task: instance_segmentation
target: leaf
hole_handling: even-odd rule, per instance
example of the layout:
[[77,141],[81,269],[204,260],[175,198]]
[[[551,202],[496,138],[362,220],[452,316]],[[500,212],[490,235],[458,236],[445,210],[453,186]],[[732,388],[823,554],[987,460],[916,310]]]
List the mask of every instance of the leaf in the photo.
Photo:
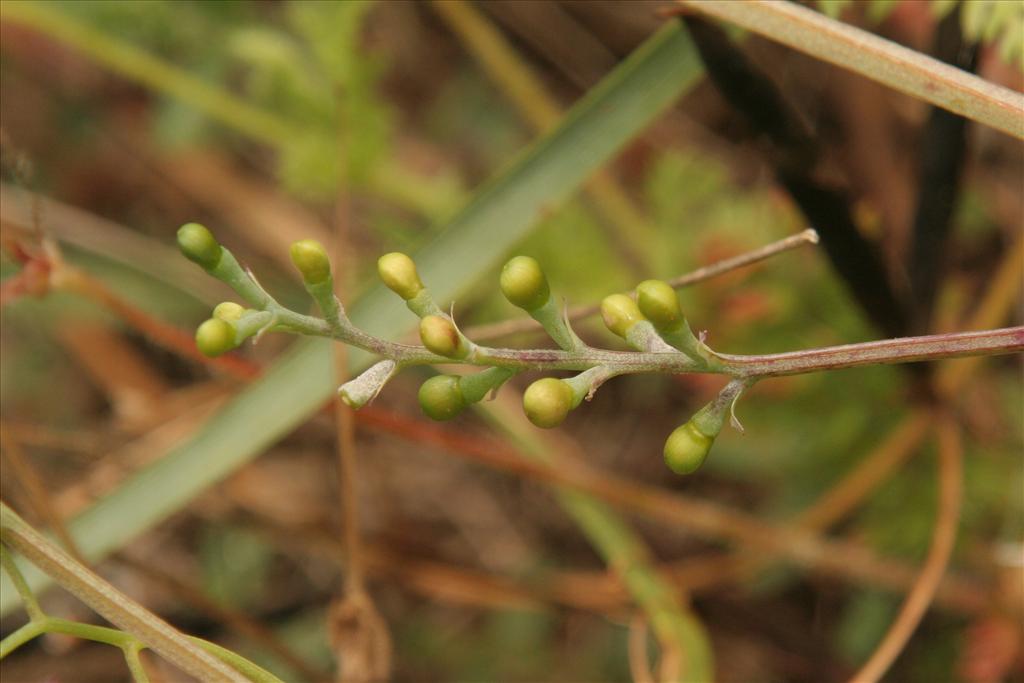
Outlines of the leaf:
[[[504,171],[474,194],[435,242],[416,256],[421,274],[440,302],[450,301],[469,288],[479,275],[494,267],[546,212],[556,208],[588,178],[696,81],[702,71],[694,51],[679,22],[672,22],[646,42],[578,103],[553,130],[521,153]],[[309,338],[296,343],[260,380],[256,381],[194,435],[155,464],[135,475],[116,491],[72,520],[68,527],[85,556],[91,560],[102,558],[185,506],[195,496],[240,467],[297,426],[330,397],[334,390],[330,358],[330,342]],[[376,285],[351,308],[351,319],[366,331],[379,336],[397,336],[414,321],[388,290]],[[6,578],[0,596],[0,612],[7,613],[18,601]],[[371,359],[368,353],[353,351],[350,355],[351,370],[359,370]],[[29,570],[26,577],[36,590],[47,582],[38,571]]]

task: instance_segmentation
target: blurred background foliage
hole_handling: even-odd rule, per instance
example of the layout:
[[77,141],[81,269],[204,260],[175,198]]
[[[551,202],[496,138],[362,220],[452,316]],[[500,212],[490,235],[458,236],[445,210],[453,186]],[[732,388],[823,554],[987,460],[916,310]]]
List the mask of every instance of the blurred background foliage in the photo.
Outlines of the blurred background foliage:
[[[68,259],[153,315],[183,328],[200,322],[223,293],[197,271],[163,280],[153,275],[179,258],[167,249],[177,226],[192,219],[207,222],[287,305],[308,308],[286,261],[285,244],[308,235],[330,242],[339,204],[351,213],[343,265],[352,296],[369,287],[377,254],[397,249],[413,252],[442,233],[446,219],[536,137],[442,18],[426,2],[200,2],[81,0],[41,5],[91,29],[107,41],[128,44],[224,93],[264,137],[225,123],[188,101],[115,74],[51,36],[4,21],[0,51],[6,230],[26,204],[7,190],[18,186],[111,221],[89,231],[69,221],[54,229]],[[374,597],[393,634],[396,680],[629,680],[626,610],[578,610],[545,598],[547,581],[598,581],[604,567],[543,486],[449,458],[438,448],[410,445],[381,429],[360,429],[360,505],[372,560]],[[83,297],[55,291],[44,298],[15,297],[3,307],[3,430],[29,454],[63,515],[72,516],[202,422],[185,408],[212,406],[245,384],[166,351]],[[802,230],[803,219],[773,179],[758,140],[708,83],[701,83],[627,147],[607,170],[643,219],[643,235],[621,229],[583,194],[549,210],[515,252],[535,256],[569,302],[591,302],[647,277],[670,277]],[[635,479],[783,522],[805,508],[905,420],[916,397],[906,368],[869,368],[768,381],[753,390],[740,407],[747,434],[724,433],[702,472],[680,480],[660,464],[661,439],[718,389],[705,377],[632,377],[613,381],[565,427],[596,465]],[[124,550],[258,621],[315,672],[333,666],[323,619],[340,574],[332,536],[337,514],[331,425],[316,418]],[[974,632],[1003,618],[1020,572],[1007,579],[999,548],[1022,540],[1022,399],[1019,358],[982,363],[955,403],[965,431],[966,497],[953,567],[987,590],[984,609],[935,608],[894,670],[892,680],[990,680],[970,668]],[[694,606],[713,636],[721,680],[833,681],[851,672],[884,634],[903,595],[852,580],[778,567],[752,580],[699,593]],[[828,149],[830,170],[844,179],[861,225],[895,271],[909,232],[923,105],[753,37],[745,45],[809,119]],[[720,351],[760,353],[868,340],[879,336],[820,253],[808,248],[682,291],[686,314]],[[567,107],[659,26],[658,3],[478,2],[477,6],[562,106]],[[956,329],[969,317],[1021,227],[1022,146],[990,131],[974,128],[936,317],[938,329]],[[886,479],[837,532],[886,557],[919,564],[927,547],[935,510],[934,459],[926,441],[917,456]],[[114,561],[104,571],[184,630],[224,643],[293,681],[304,674],[179,593]],[[126,674],[101,646],[53,640],[4,661],[11,680],[114,680]],[[974,2],[962,13],[966,38],[984,40],[980,74],[1019,89],[1022,24],[1006,12],[1019,4]],[[823,10],[927,52],[938,14],[913,2],[821,2]],[[631,519],[662,562],[698,557],[720,545],[649,520]],[[495,270],[455,303],[464,328],[517,315],[497,292]],[[431,562],[509,577],[534,597],[527,608],[461,581],[459,572],[431,571]],[[374,406],[417,422],[415,372],[394,380]],[[292,340],[277,336],[241,352],[266,367]],[[474,438],[495,438],[478,419],[464,416],[450,428]],[[82,607],[55,591],[47,596],[58,611],[88,618]],[[590,321],[581,331],[593,343],[614,347],[615,339]],[[4,500],[25,501],[14,479],[3,477]],[[1012,653],[998,676],[1024,680]],[[19,265],[6,253],[2,273],[13,278]],[[5,634],[19,623],[14,614],[4,617]],[[1019,287],[1012,321],[1020,325]],[[538,343],[528,334],[510,343]]]

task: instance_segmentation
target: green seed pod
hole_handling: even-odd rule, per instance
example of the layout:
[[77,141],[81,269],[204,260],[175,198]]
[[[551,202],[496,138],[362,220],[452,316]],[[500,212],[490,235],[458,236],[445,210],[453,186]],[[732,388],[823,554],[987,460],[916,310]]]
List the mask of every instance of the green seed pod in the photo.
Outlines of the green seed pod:
[[459,386],[459,378],[454,376],[438,375],[427,380],[421,385],[418,395],[419,402],[424,413],[434,420],[443,421],[451,419],[457,415],[467,406]]
[[671,331],[680,327],[683,322],[683,317],[676,291],[668,283],[658,280],[647,280],[637,285],[637,305],[642,314],[653,323],[656,328],[663,331]]
[[302,276],[305,283],[310,284],[319,284],[324,282],[331,276],[331,267],[328,255],[322,244],[312,239],[303,239],[292,244],[289,249],[291,260]]
[[225,321],[231,323],[238,321],[245,312],[246,308],[234,302],[226,301],[219,304],[214,308],[212,316],[213,318]]
[[692,419],[674,430],[666,441],[664,449],[664,458],[667,466],[674,472],[678,474],[689,474],[698,469],[705,460],[714,441],[714,436],[709,436],[700,431]]
[[605,298],[601,304],[601,312],[605,324],[612,332],[621,337],[625,338],[627,332],[634,324],[645,319],[637,305],[631,298],[623,294],[614,294]]
[[573,408],[574,396],[572,388],[562,380],[554,378],[543,378],[530,385],[524,394],[523,401],[524,412],[530,421],[536,426],[543,428],[552,428],[563,422],[569,412]]
[[533,258],[526,256],[516,256],[508,261],[503,267],[500,277],[500,286],[504,295],[512,304],[529,311],[537,309],[544,305],[550,298],[550,289],[545,276],[538,262]]
[[415,264],[411,258],[404,253],[396,252],[391,252],[380,257],[378,261],[378,272],[383,282],[393,291],[406,301],[412,299],[422,291],[424,287],[418,275]]
[[436,315],[428,315],[421,319],[419,330],[421,341],[426,348],[434,353],[447,357],[459,357],[464,349],[460,336],[453,322],[448,318]]
[[201,353],[209,357],[215,357],[235,348],[235,329],[230,323],[218,318],[211,318],[202,323],[197,329],[195,337],[196,344]]
[[182,253],[189,259],[207,270],[211,270],[217,266],[221,258],[222,247],[207,228],[197,223],[189,223],[179,228],[177,235],[177,242]]

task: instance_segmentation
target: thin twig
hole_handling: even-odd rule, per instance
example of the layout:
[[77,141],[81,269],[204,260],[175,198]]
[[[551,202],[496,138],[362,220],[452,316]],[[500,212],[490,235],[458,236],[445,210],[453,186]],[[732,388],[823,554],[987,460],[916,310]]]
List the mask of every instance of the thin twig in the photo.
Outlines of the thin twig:
[[962,462],[963,452],[958,425],[949,415],[936,420],[939,446],[938,455],[939,502],[932,542],[928,555],[919,575],[890,628],[873,654],[852,679],[851,683],[876,683],[891,666],[917,627],[932,601],[948,563],[953,548],[960,511],[963,481]]
[[[820,238],[814,229],[808,229],[801,232],[733,257],[728,258],[679,276],[668,281],[671,286],[677,289],[693,285],[720,275],[767,259],[773,256],[802,246],[817,244]],[[465,330],[466,335],[477,340],[490,340],[522,332],[542,332],[541,326],[532,319],[518,319],[471,327]],[[572,306],[567,311],[568,319],[575,321],[593,316],[600,312],[600,304]],[[634,297],[636,292],[629,292]]]
[[1024,95],[987,81],[964,71],[853,26],[832,19],[792,2],[765,0],[749,0],[745,2],[724,2],[712,0],[676,0],[685,9],[694,9],[719,19],[727,21],[811,55],[850,70],[912,96],[1002,131],[1019,139],[1024,139]]

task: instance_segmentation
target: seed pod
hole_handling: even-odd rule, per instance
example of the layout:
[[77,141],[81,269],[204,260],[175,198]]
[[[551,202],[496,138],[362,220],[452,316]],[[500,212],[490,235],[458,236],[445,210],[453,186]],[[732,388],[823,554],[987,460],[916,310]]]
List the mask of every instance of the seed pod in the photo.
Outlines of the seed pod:
[[378,273],[384,283],[393,291],[406,301],[414,298],[424,287],[418,275],[415,263],[410,257],[403,253],[397,252],[391,252],[380,257],[378,261]]
[[197,329],[195,337],[196,344],[201,353],[209,357],[215,357],[235,348],[235,329],[230,323],[218,318],[211,318],[202,323]]
[[328,255],[322,244],[312,239],[305,239],[293,243],[290,247],[289,251],[292,262],[301,274],[305,283],[313,285],[325,282],[331,276],[331,267]]
[[177,242],[182,253],[189,259],[207,270],[211,270],[217,266],[220,261],[222,248],[209,230],[205,227],[197,223],[189,223],[179,228],[177,235]]
[[543,428],[552,428],[563,422],[569,412],[573,408],[574,396],[572,388],[564,381],[554,378],[543,378],[530,385],[524,394],[523,401],[524,412],[530,421],[536,426]]
[[647,280],[637,285],[637,304],[640,311],[658,329],[664,331],[671,331],[680,327],[683,323],[683,317],[676,291],[668,283],[658,280]]
[[667,466],[674,472],[678,474],[688,474],[693,472],[701,466],[709,453],[715,437],[702,433],[692,419],[674,430],[667,439],[664,448],[664,458]]
[[427,380],[421,385],[418,395],[419,402],[424,413],[434,420],[443,421],[451,419],[460,413],[465,408],[466,403],[459,386],[459,377],[445,375],[437,375]]
[[217,305],[213,311],[212,317],[230,323],[238,321],[245,312],[246,308],[234,302],[226,301]]
[[550,298],[550,289],[545,276],[538,262],[533,258],[526,256],[516,256],[508,261],[503,267],[500,277],[500,286],[504,295],[513,304],[530,312],[544,305]]
[[622,294],[614,294],[605,298],[601,304],[601,312],[605,325],[616,335],[625,338],[628,330],[636,323],[642,321],[644,317],[637,305],[630,297]]
[[453,322],[448,318],[436,315],[428,315],[421,319],[419,330],[421,341],[426,348],[436,354],[451,358],[459,357],[464,349],[460,335]]

